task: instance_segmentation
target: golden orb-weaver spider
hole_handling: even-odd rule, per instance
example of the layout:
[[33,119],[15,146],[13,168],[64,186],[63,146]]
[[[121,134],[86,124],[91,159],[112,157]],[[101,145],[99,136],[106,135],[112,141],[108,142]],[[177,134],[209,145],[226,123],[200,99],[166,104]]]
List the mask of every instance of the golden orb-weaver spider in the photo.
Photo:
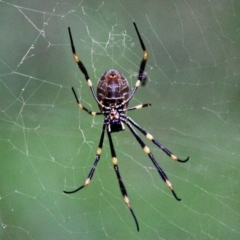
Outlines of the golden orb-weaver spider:
[[166,148],[161,144],[149,133],[141,127],[134,121],[125,114],[129,111],[151,106],[149,103],[137,105],[137,106],[128,108],[128,104],[133,97],[137,89],[145,80],[145,75],[144,70],[147,62],[148,54],[135,22],[134,21],[134,26],[140,42],[143,52],[143,57],[139,69],[138,78],[132,90],[130,90],[127,79],[117,70],[111,69],[104,73],[99,80],[97,87],[97,94],[95,92],[87,71],[84,65],[77,55],[75,49],[70,28],[68,28],[73,56],[75,61],[85,78],[95,100],[99,106],[100,112],[93,112],[83,106],[79,101],[74,88],[72,90],[77,102],[79,108],[85,111],[92,116],[99,115],[104,115],[104,118],[100,140],[93,165],[83,185],[72,191],[64,191],[64,193],[69,194],[74,193],[89,185],[101,156],[105,132],[106,130],[109,141],[113,165],[119,184],[120,189],[126,205],[129,209],[135,221],[138,232],[139,230],[139,225],[136,217],[131,207],[127,192],[121,177],[118,165],[118,162],[111,135],[112,133],[124,130],[124,124],[128,127],[144,151],[149,157],[163,180],[170,189],[176,200],[180,201],[173,189],[173,187],[167,176],[155,159],[150,150],[141,139],[135,130],[134,127],[142,133],[147,139],[151,141],[170,157],[175,161],[184,162],[188,161],[189,157],[184,160],[180,159],[174,155]]

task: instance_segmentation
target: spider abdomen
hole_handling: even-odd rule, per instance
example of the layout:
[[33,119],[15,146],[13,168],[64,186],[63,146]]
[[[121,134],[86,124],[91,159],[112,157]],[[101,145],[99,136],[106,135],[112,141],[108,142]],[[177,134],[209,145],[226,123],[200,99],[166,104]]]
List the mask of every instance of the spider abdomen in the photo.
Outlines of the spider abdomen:
[[[101,77],[98,82],[97,89],[97,97],[99,101],[103,103],[103,105],[108,106],[115,106],[123,102],[123,101],[128,99],[130,90],[129,85],[127,79],[118,71],[113,69],[109,69],[111,70],[106,71]],[[99,107],[101,111],[102,110],[100,105]],[[127,103],[126,106],[124,107],[127,107]]]

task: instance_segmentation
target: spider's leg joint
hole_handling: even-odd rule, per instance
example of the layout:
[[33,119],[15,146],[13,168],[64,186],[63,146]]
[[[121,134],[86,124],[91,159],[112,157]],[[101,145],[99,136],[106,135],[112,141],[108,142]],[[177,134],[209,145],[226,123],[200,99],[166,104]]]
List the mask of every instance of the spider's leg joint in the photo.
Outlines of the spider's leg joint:
[[146,146],[145,145],[143,149],[146,154],[150,154],[150,149]]
[[137,87],[139,87],[141,83],[140,79],[139,81],[138,79],[135,85]]
[[83,105],[79,103],[78,106],[80,109],[83,109]]
[[73,57],[76,63],[79,63],[80,61],[79,57],[78,57],[74,52]]
[[129,207],[127,208],[130,208],[130,203],[129,199],[125,194],[124,199],[125,204]]
[[139,105],[138,106],[137,104],[136,109],[140,109],[144,106],[141,104]]
[[178,159],[175,155],[171,154],[170,156],[173,160],[177,161]]
[[152,105],[150,104],[141,104],[139,105],[138,105],[134,108],[139,109],[140,109],[144,107],[148,107]]
[[97,155],[100,155],[102,151],[102,148],[98,148],[97,151]]
[[152,141],[153,140],[153,136],[151,134],[147,133],[146,135],[147,139],[151,140]]
[[92,82],[89,78],[87,81],[88,86],[91,87],[92,87]]
[[117,165],[118,161],[116,157],[113,157],[112,160],[112,162],[114,166]]
[[90,178],[87,178],[84,184],[84,187],[88,186],[90,183]]
[[172,190],[173,190],[173,187],[170,181],[168,180],[166,180],[166,183],[168,187]]
[[148,57],[148,54],[146,50],[145,50],[143,54],[143,59],[146,61]]

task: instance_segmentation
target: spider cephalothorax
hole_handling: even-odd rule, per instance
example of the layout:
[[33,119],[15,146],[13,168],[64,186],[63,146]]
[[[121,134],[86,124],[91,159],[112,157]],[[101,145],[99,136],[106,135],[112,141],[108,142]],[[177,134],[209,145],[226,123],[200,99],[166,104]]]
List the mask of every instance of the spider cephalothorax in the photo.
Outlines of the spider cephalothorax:
[[76,54],[75,48],[72,37],[70,28],[68,28],[73,56],[75,61],[78,65],[79,68],[84,75],[86,80],[95,100],[99,106],[100,112],[94,112],[86,108],[82,105],[80,103],[73,87],[72,90],[79,107],[88,113],[93,116],[98,115],[104,115],[104,119],[102,127],[102,131],[98,147],[93,165],[83,185],[72,191],[64,191],[64,193],[69,194],[74,193],[85,187],[90,183],[101,155],[105,132],[106,130],[109,141],[113,165],[119,184],[120,189],[125,203],[129,209],[135,221],[138,230],[139,232],[139,227],[137,219],[131,207],[127,192],[119,171],[118,162],[111,135],[112,133],[124,130],[124,124],[128,127],[131,132],[144,151],[148,156],[157,170],[163,180],[169,188],[176,199],[180,201],[173,189],[173,187],[167,176],[154,157],[150,150],[141,139],[135,129],[141,132],[147,139],[151,141],[170,157],[175,161],[184,162],[188,161],[189,158],[182,160],[177,157],[161,144],[149,133],[136,123],[136,122],[126,115],[127,110],[128,111],[139,109],[150,106],[152,104],[141,104],[134,107],[128,108],[128,104],[133,97],[140,84],[146,84],[146,75],[144,71],[148,56],[145,46],[135,23],[134,26],[138,36],[143,52],[143,57],[139,67],[138,78],[134,86],[130,91],[127,79],[117,70],[111,69],[104,73],[99,80],[97,87],[97,93],[95,93],[92,83],[88,75],[88,73],[84,65]]

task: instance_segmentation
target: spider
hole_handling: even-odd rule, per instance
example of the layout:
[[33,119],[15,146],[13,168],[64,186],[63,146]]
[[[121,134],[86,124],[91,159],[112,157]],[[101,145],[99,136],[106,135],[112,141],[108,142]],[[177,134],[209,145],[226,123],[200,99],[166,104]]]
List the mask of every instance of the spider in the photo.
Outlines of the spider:
[[135,214],[131,206],[126,189],[120,174],[117,157],[112,139],[112,133],[125,130],[125,124],[129,129],[146,154],[147,154],[163,180],[171,191],[176,200],[180,201],[173,189],[173,187],[166,174],[155,159],[149,148],[145,144],[139,136],[135,129],[139,130],[147,139],[151,141],[173,160],[181,162],[186,162],[190,159],[188,157],[184,160],[180,159],[156,140],[153,136],[140,126],[132,119],[126,115],[126,112],[152,106],[148,103],[139,105],[132,107],[128,107],[129,102],[130,102],[139,86],[143,83],[145,77],[145,73],[144,71],[148,57],[148,54],[135,22],[133,22],[139,40],[143,51],[143,57],[140,64],[138,75],[138,79],[136,82],[134,87],[130,90],[127,79],[117,70],[111,69],[105,72],[98,81],[96,94],[92,82],[89,77],[87,70],[83,63],[77,55],[73,41],[70,26],[68,29],[73,57],[79,68],[83,74],[92,93],[93,97],[99,106],[100,112],[94,112],[86,108],[81,104],[73,87],[72,90],[79,108],[85,111],[92,116],[103,115],[104,117],[100,139],[93,165],[83,185],[72,191],[63,191],[67,194],[71,194],[76,192],[89,185],[99,161],[103,146],[105,130],[108,137],[113,165],[124,201],[131,213],[134,219],[138,232],[139,230],[139,225]]

